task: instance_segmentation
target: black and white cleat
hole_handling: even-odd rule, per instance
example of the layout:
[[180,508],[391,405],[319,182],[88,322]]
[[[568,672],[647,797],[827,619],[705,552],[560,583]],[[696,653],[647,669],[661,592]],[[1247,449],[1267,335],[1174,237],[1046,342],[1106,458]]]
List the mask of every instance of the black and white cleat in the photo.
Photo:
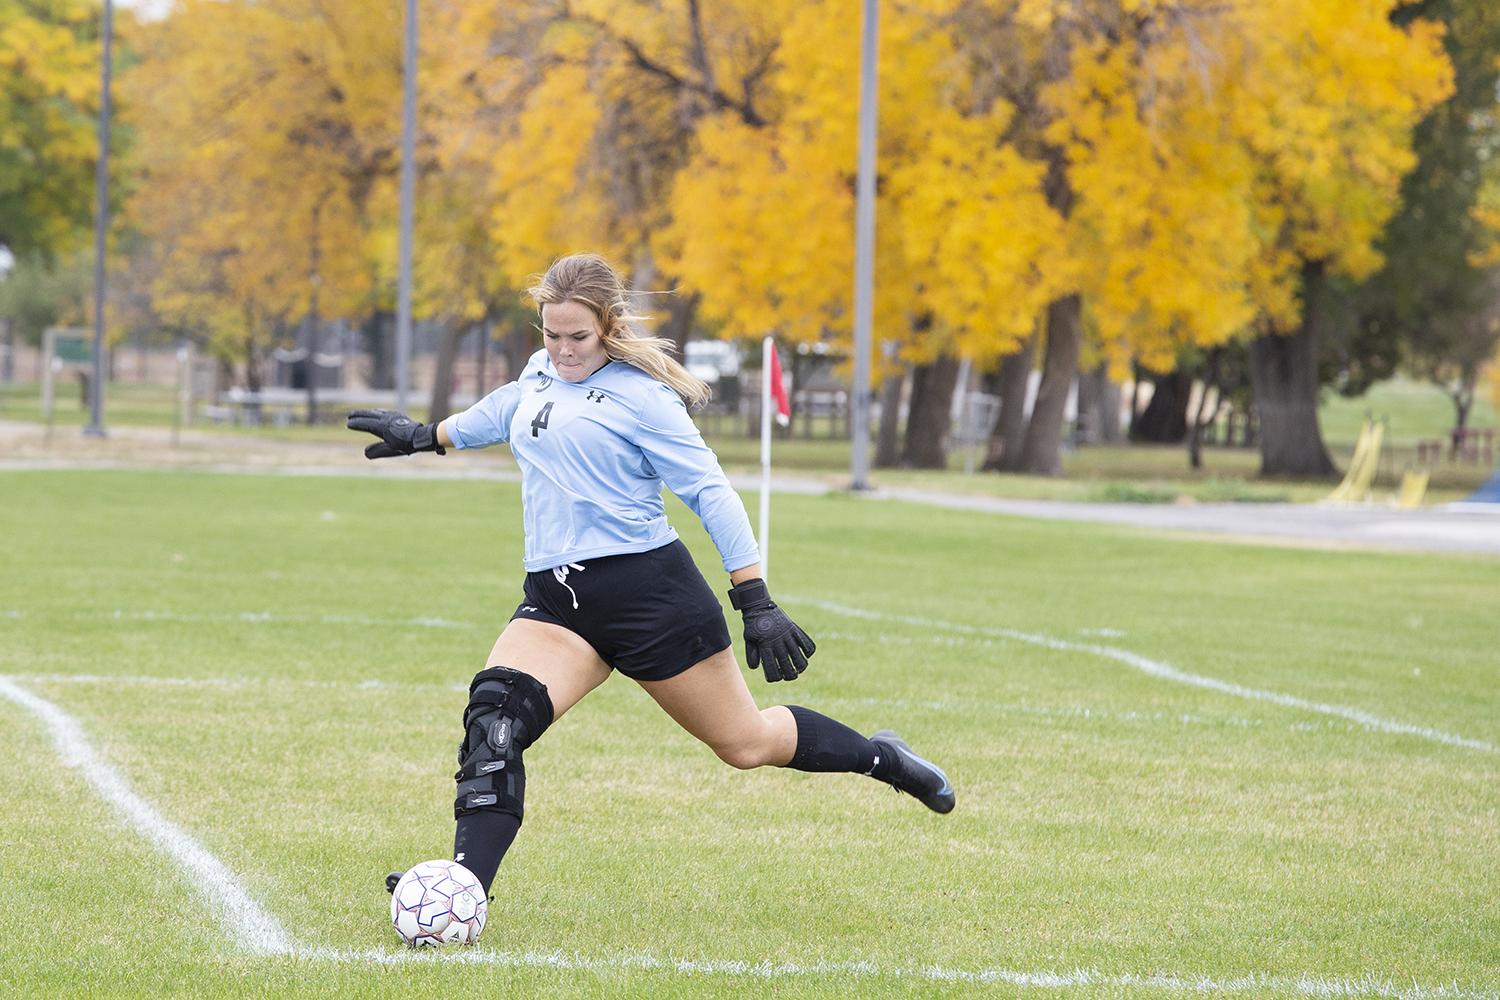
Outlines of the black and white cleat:
[[395,871],[388,874],[385,878],[385,887],[388,894],[393,894],[398,883],[405,873],[401,871]]
[[890,730],[880,730],[869,738],[891,756],[893,765],[890,777],[886,780],[897,790],[913,796],[933,811],[946,814],[954,808],[956,799],[954,791],[945,773],[937,766],[914,753],[908,745]]

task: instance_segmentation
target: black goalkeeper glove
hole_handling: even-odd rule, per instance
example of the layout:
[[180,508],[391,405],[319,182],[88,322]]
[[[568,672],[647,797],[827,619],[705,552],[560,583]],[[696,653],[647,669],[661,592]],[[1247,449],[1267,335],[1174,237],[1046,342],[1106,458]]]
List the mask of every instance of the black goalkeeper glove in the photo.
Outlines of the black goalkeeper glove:
[[762,666],[767,682],[796,679],[806,667],[816,648],[812,641],[770,598],[765,582],[757,578],[736,585],[728,592],[732,606],[742,613],[747,660],[752,669]]
[[393,410],[357,410],[349,413],[346,426],[352,430],[368,432],[382,439],[367,446],[364,453],[368,459],[377,459],[411,454],[421,451],[433,451],[442,456],[447,450],[438,444],[436,435],[438,424],[420,424],[404,414]]

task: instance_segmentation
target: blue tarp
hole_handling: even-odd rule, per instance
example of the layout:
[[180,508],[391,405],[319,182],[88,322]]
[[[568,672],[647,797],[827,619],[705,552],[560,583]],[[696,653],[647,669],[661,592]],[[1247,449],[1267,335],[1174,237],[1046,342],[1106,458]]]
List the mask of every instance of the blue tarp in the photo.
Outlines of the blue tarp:
[[1500,503],[1500,472],[1498,472],[1469,497],[1466,502],[1479,503]]

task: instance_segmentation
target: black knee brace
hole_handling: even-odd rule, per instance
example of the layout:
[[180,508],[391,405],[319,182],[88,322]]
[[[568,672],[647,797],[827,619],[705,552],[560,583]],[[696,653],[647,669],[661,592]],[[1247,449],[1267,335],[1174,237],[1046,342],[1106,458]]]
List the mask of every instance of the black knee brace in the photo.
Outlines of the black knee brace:
[[478,673],[471,682],[469,703],[464,712],[465,736],[459,748],[455,818],[484,808],[512,814],[522,819],[525,778],[522,754],[553,721],[553,707],[545,686],[531,676],[506,667],[492,667]]

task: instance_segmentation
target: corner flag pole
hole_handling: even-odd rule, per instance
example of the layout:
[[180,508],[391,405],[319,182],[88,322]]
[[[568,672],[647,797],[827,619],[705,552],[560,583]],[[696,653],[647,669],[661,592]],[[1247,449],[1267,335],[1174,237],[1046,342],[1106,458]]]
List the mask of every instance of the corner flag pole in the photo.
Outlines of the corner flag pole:
[[770,520],[771,455],[771,429],[773,401],[772,396],[772,370],[775,347],[772,335],[768,335],[763,339],[761,393],[761,481],[759,499],[759,533],[762,577],[768,579]]

